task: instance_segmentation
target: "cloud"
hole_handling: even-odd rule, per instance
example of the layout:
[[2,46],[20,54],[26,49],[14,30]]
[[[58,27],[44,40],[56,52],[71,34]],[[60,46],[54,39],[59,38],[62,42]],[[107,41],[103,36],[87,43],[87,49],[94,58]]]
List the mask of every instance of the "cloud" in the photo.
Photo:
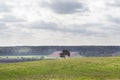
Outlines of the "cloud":
[[1,2],[0,0],[0,13],[9,12],[11,11],[11,6],[7,5],[5,2]]
[[0,22],[6,22],[4,23],[13,22],[25,22],[25,20],[21,19],[11,15],[7,15],[2,18],[0,18]]
[[108,16],[108,20],[113,23],[115,23],[119,25],[120,25],[120,17]]
[[7,37],[9,36],[7,35],[9,35],[7,31],[9,28],[5,23],[0,23],[0,38],[3,39]]
[[[119,33],[120,35],[120,26],[119,28],[120,23],[119,4],[119,0],[82,0],[43,0],[11,0],[0,0],[0,45],[5,45],[3,44],[10,45],[45,45],[43,44],[49,45],[56,44],[54,45],[59,45],[64,44],[62,45],[70,44],[68,45],[75,44],[79,45],[82,44],[97,44],[119,44],[120,38]],[[105,5],[108,3],[110,5]]]
[[[95,36],[99,36],[103,35],[102,32],[103,30],[101,29],[102,31],[99,30],[100,28],[98,27],[102,26],[104,25],[102,24],[93,23],[78,25],[68,25],[63,27],[65,28],[61,28],[62,25],[58,25],[54,23],[50,22],[41,22],[37,21],[39,22],[35,22],[29,25],[31,26],[27,28],[29,28],[39,30],[45,30],[46,32],[49,31],[60,32],[66,34],[68,33],[73,34],[81,34],[85,36],[87,35],[88,37],[88,35]],[[93,28],[97,27],[99,28],[94,29],[96,30],[92,29]]]
[[9,27],[4,24],[4,23],[0,23],[0,31],[4,30],[8,28]]
[[113,0],[113,1],[108,3],[109,6],[116,7],[120,7],[120,1],[118,0]]
[[34,22],[30,24],[29,28],[35,29],[39,29],[52,30],[58,30],[57,25],[57,24],[50,22],[45,22],[43,21],[41,22],[37,21],[39,22]]
[[76,13],[80,12],[84,12],[88,10],[88,9],[85,4],[75,1],[71,0],[73,1],[70,0],[70,1],[65,0],[67,1],[61,0],[52,0],[52,2],[50,3],[46,3],[47,6],[52,9],[55,13],[62,14],[72,14],[78,12]]

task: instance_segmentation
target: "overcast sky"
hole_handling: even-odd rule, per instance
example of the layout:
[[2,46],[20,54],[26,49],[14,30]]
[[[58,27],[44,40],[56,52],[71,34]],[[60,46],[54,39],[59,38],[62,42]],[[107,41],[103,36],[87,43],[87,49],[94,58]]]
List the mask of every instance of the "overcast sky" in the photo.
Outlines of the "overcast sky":
[[0,46],[27,46],[31,45],[35,46],[48,45],[120,45],[120,0],[0,0]]

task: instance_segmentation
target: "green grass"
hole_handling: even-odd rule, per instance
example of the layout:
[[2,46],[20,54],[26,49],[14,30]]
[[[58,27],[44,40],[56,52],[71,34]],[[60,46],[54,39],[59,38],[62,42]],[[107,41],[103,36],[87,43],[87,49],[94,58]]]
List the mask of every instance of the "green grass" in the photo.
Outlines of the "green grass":
[[14,63],[8,64],[0,64],[0,80],[120,80],[120,57],[109,57],[104,58],[100,57],[102,58],[77,58],[65,59],[49,60],[45,60],[29,62]]

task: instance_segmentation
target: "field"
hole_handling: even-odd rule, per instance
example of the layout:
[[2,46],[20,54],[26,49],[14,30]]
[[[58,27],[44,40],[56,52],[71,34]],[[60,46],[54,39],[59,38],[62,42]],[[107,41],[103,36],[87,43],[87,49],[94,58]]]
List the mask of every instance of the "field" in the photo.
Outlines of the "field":
[[69,58],[65,59],[47,60],[42,60],[38,61],[26,62],[4,64],[0,64],[0,80],[120,80],[120,57],[101,57],[97,58]]

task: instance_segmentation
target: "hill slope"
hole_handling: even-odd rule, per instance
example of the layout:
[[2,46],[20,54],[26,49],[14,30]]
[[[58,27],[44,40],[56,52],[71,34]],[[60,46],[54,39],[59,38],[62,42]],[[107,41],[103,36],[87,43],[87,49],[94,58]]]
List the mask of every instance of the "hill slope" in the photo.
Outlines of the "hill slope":
[[0,64],[0,79],[3,80],[108,80],[115,80],[120,79],[120,58],[118,57],[111,57],[107,58],[79,58],[67,59],[49,60],[36,61],[30,62],[15,63],[9,64]]

